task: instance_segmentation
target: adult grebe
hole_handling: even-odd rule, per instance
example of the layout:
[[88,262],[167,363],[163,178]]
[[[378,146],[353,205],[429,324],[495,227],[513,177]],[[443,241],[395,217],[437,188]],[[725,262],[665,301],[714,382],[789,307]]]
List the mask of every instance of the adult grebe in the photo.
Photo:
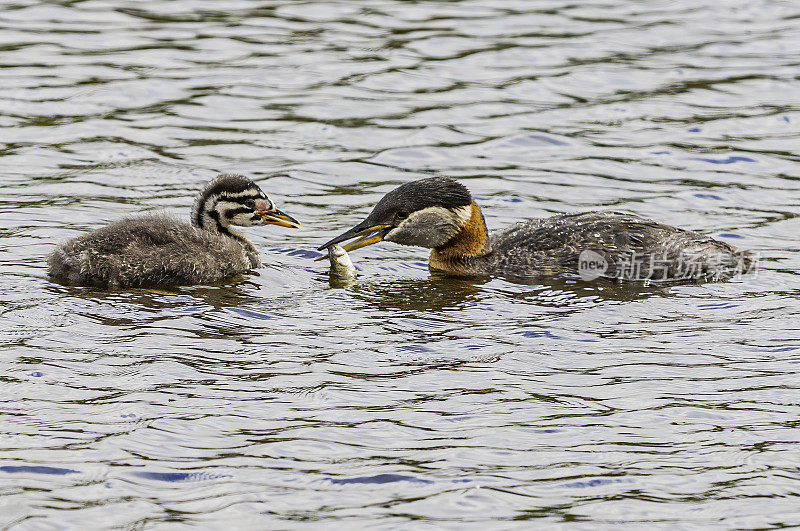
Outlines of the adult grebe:
[[342,247],[349,251],[385,240],[401,244],[432,248],[428,266],[433,270],[460,276],[484,275],[522,278],[573,273],[588,279],[602,277],[633,281],[720,281],[750,269],[754,259],[752,254],[699,233],[670,226],[630,214],[615,212],[592,212],[556,215],[548,218],[523,221],[489,235],[481,210],[463,185],[449,178],[434,177],[407,183],[386,194],[364,221],[321,246],[320,250],[353,238],[358,238]]

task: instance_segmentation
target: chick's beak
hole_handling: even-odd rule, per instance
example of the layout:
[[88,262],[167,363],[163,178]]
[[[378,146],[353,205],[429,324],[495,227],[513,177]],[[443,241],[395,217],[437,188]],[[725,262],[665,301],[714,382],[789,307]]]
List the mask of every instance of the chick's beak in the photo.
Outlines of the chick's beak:
[[347,240],[354,239],[341,247],[346,251],[350,251],[380,242],[393,226],[390,224],[368,225],[362,223],[327,242],[318,248],[319,251]]
[[273,224],[284,227],[291,228],[300,228],[300,222],[287,214],[277,209],[273,209],[271,210],[264,210],[255,212],[261,217],[263,224]]

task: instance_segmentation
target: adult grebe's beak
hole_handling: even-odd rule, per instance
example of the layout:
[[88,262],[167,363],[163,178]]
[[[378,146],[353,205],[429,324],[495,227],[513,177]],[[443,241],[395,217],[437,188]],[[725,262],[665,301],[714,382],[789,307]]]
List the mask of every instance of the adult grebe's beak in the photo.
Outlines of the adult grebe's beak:
[[382,224],[374,225],[365,221],[327,242],[317,249],[322,250],[334,245],[350,239],[357,238],[352,241],[342,246],[345,251],[351,251],[357,249],[383,241],[384,236],[394,227],[390,224]]
[[294,218],[277,209],[273,209],[269,210],[257,211],[257,214],[261,217],[263,224],[273,224],[284,227],[291,228],[299,228],[301,224]]

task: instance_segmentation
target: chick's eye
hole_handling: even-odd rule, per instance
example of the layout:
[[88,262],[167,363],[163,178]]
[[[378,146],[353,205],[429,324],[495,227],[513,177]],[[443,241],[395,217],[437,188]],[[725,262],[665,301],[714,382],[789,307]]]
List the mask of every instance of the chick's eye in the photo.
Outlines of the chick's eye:
[[254,200],[246,200],[244,204],[247,208],[253,209],[255,208],[255,204]]
[[408,217],[408,213],[403,211],[401,211],[396,213],[396,217],[399,219],[405,219]]

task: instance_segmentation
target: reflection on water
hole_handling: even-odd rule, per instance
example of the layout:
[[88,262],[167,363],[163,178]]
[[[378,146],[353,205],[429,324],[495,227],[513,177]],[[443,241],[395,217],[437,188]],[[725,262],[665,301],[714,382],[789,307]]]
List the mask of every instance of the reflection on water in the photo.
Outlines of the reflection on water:
[[[800,525],[796,511],[798,312],[798,107],[796,59],[800,13],[794,2],[531,2],[523,0],[307,2],[14,2],[0,15],[0,154],[4,168],[0,198],[0,351],[3,357],[0,450],[0,527],[137,528],[167,523],[202,527],[283,528],[310,522],[327,527],[512,526],[523,521],[595,529],[621,526],[759,528]],[[559,278],[516,283],[498,279],[451,279],[429,274],[424,250],[383,243],[351,254],[360,274],[352,284],[332,286],[316,246],[361,220],[383,194],[405,181],[431,175],[457,177],[471,189],[492,230],[525,218],[600,208],[623,210],[706,233],[762,254],[759,274],[723,284],[645,287]],[[262,252],[263,269],[210,286],[130,291],[64,286],[46,279],[44,257],[59,242],[136,212],[163,210],[185,217],[202,183],[223,170],[245,173],[304,224],[301,232],[275,227],[244,231]]]
[[363,302],[362,308],[390,312],[398,311],[405,312],[432,312],[448,310],[456,310],[472,305],[480,300],[481,293],[480,286],[487,281],[432,276],[424,279],[382,278],[356,284],[349,289],[353,299]]

